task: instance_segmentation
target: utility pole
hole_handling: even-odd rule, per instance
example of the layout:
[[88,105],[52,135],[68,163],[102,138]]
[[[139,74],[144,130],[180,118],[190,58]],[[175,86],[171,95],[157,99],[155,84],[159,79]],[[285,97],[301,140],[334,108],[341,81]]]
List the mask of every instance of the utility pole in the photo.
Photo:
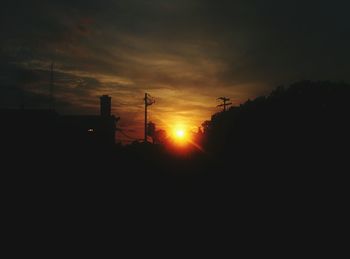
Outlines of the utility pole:
[[144,122],[144,141],[146,144],[147,140],[147,106],[148,108],[147,101],[147,93],[145,93],[144,101],[145,105],[145,109]]
[[50,107],[53,111],[54,109],[54,92],[53,94],[54,90],[54,75],[53,71],[54,67],[54,62],[51,63],[50,72],[51,70],[50,77]]
[[231,98],[221,97],[220,97],[216,99],[224,101],[222,102],[224,103],[217,106],[218,107],[223,107],[223,110],[225,113],[226,109],[227,106],[232,104],[230,101],[229,103],[227,102],[231,100],[229,99]]
[[145,93],[144,101],[145,107],[145,113],[144,130],[144,141],[146,144],[147,140],[147,107],[151,105],[155,102],[151,96],[149,94]]

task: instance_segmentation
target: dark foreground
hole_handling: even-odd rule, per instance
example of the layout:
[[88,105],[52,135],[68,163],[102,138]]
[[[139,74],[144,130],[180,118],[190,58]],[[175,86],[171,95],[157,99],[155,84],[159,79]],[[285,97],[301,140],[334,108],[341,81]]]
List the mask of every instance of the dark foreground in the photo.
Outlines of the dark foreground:
[[[5,224],[11,228],[10,236],[24,231],[26,240],[30,240],[36,232],[45,237],[63,238],[74,243],[75,236],[91,236],[91,232],[101,232],[93,236],[103,236],[108,243],[115,239],[106,236],[120,236],[125,243],[133,244],[129,251],[136,251],[140,244],[152,243],[151,235],[158,235],[157,248],[167,243],[167,237],[181,236],[177,240],[185,241],[193,246],[196,241],[208,238],[221,240],[221,244],[232,245],[231,239],[222,234],[233,236],[242,241],[253,236],[261,243],[266,242],[269,235],[274,235],[273,247],[295,244],[303,244],[309,249],[313,243],[336,241],[338,245],[345,241],[340,238],[346,224],[348,204],[349,144],[349,88],[346,84],[335,87],[306,82],[284,90],[278,90],[268,97],[260,98],[214,116],[206,129],[207,140],[203,142],[204,152],[191,152],[179,155],[170,152],[162,146],[138,144],[125,147],[84,144],[74,145],[69,141],[39,134],[40,138],[31,138],[18,134],[23,129],[18,128],[15,135],[11,130],[2,135],[2,162],[1,179]],[[338,249],[332,249],[332,257]],[[136,237],[140,242],[133,243]],[[218,257],[217,250],[214,257]]]
[[249,154],[232,151],[229,157],[220,157],[204,153],[193,153],[182,156],[177,156],[167,152],[161,146],[141,145],[136,148],[125,148],[97,149],[66,147],[56,150],[39,146],[35,149],[8,150],[3,154],[2,181],[7,199],[15,206],[19,204],[27,205],[31,208],[43,209],[51,207],[81,208],[98,210],[103,209],[116,211],[121,210],[125,212],[125,207],[133,210],[155,206],[154,209],[175,209],[194,210],[197,206],[207,208],[223,205],[222,209],[230,209],[248,206],[248,210],[255,208],[279,210],[302,206],[309,208],[315,206],[334,205],[342,201],[345,194],[349,166],[345,153],[333,150],[333,155],[313,151],[301,150],[297,152],[267,151],[257,154],[253,152]]
[[[266,151],[258,154],[232,151],[228,157],[218,157],[212,154],[194,153],[189,156],[174,156],[166,152],[162,148],[149,145],[142,145],[134,149],[112,149],[60,147],[56,151],[40,145],[35,148],[8,150],[3,154],[1,179],[3,198],[3,220],[8,228],[7,240],[22,239],[17,242],[29,253],[42,254],[44,245],[49,254],[66,254],[67,247],[90,254],[97,244],[103,247],[120,247],[117,253],[126,252],[130,255],[153,253],[183,254],[182,249],[186,247],[216,256],[221,253],[225,254],[234,245],[253,253],[258,252],[248,244],[257,244],[256,248],[275,251],[275,245],[284,251],[295,252],[295,242],[291,251],[290,239],[313,250],[320,242],[334,234],[334,230],[342,229],[347,209],[348,185],[347,176],[349,167],[345,155],[337,156],[343,152],[334,152],[334,157],[306,152],[290,153]],[[218,251],[213,248],[214,244],[221,246],[223,250]],[[93,255],[100,256],[101,252],[98,248]],[[271,241],[274,247],[265,246]]]

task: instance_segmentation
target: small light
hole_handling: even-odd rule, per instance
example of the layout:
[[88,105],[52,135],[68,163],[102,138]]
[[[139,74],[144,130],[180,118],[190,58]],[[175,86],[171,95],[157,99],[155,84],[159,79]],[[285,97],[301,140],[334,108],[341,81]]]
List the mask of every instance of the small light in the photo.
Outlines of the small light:
[[88,128],[88,132],[94,132],[94,129],[90,128],[89,130]]

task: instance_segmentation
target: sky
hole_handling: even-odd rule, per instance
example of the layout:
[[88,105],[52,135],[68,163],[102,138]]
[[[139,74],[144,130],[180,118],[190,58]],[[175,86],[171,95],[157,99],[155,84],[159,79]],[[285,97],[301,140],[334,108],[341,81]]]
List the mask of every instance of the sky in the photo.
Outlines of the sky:
[[21,105],[27,108],[49,108],[50,63],[54,62],[55,108],[59,114],[99,114],[99,96],[105,94],[112,96],[112,113],[121,118],[117,125],[133,138],[143,138],[143,98],[146,91],[157,101],[149,109],[149,118],[159,128],[169,130],[180,125],[192,131],[219,110],[217,97],[228,96],[235,106],[249,99],[267,93],[279,85],[287,85],[300,80],[318,80],[349,81],[350,31],[349,1],[266,0],[262,1],[238,0],[210,0],[75,0],[40,1],[36,0],[16,1],[4,1],[0,5],[0,108],[17,108]]

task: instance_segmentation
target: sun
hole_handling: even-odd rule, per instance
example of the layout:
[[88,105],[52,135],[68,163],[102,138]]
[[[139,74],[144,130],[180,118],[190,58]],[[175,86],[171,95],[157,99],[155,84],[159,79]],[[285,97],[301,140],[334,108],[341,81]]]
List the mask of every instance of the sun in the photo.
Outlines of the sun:
[[184,127],[174,127],[172,133],[173,131],[172,137],[176,144],[181,144],[181,145],[186,143],[188,139],[187,133]]
[[185,137],[185,131],[181,129],[179,129],[175,131],[175,134],[177,138],[182,139]]

